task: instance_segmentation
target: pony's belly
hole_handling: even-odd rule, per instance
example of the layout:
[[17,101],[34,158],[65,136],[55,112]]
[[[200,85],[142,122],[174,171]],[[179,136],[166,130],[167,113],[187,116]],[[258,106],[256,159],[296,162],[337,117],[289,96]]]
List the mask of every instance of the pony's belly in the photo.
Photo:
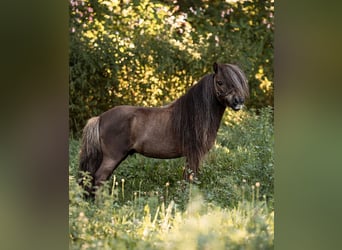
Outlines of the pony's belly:
[[147,157],[155,158],[164,159],[178,158],[183,156],[179,147],[178,147],[172,142],[168,140],[155,140],[157,139],[151,140],[152,139],[144,141],[138,142],[134,145],[134,151],[143,155]]
[[178,153],[172,152],[165,153],[157,152],[159,153],[153,152],[137,152],[145,156],[150,158],[163,159],[169,159],[178,158],[182,157],[182,155]]

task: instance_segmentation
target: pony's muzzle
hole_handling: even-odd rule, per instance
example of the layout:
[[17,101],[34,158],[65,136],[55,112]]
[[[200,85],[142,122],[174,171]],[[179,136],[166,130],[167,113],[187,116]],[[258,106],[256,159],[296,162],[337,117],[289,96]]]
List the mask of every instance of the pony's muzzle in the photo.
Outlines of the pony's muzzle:
[[237,105],[245,103],[244,102],[244,98],[240,97],[236,97],[236,95],[233,99],[233,105],[236,106]]
[[232,105],[233,110],[237,111],[243,108],[244,100],[244,99],[245,98],[236,96],[233,98]]

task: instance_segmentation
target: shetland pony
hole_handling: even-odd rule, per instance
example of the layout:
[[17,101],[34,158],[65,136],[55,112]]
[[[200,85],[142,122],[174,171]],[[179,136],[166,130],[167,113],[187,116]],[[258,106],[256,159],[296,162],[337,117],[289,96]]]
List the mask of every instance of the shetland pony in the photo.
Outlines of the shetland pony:
[[[213,63],[213,69],[214,73],[206,75],[196,84],[191,87],[184,95],[170,104],[161,108],[126,106],[117,106],[89,120],[84,128],[83,133],[79,168],[80,172],[89,172],[92,177],[92,187],[87,189],[92,192],[94,187],[98,187],[103,182],[107,180],[113,172],[126,157],[134,153],[138,153],[148,157],[164,159],[185,157],[187,163],[183,175],[184,179],[188,180],[197,175],[201,159],[213,146],[225,108],[229,107],[236,111],[240,110],[249,94],[248,84],[245,75],[237,65]],[[83,184],[81,179],[79,183]]]

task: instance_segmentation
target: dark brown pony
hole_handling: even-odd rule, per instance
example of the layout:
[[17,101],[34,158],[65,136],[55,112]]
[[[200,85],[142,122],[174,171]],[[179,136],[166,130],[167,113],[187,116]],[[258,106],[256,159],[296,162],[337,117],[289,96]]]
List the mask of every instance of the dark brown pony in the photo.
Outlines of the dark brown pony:
[[215,73],[206,75],[196,84],[189,89],[187,93],[169,105],[159,108],[151,108],[128,106],[117,106],[88,121],[83,131],[82,146],[80,156],[80,171],[89,172],[93,178],[92,186],[96,187],[109,178],[112,173],[127,156],[134,153],[139,153],[145,156],[163,159],[185,157],[187,162],[187,166],[184,172],[184,177],[187,181],[192,174],[196,176],[202,158],[213,146],[224,111],[227,105],[236,111],[241,109],[249,92],[246,78],[243,72],[236,65],[214,63],[213,68]]

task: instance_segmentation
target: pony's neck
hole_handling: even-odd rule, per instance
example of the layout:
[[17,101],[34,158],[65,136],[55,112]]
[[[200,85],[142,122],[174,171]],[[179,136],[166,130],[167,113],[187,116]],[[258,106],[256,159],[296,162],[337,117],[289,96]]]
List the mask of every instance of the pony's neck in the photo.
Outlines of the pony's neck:
[[168,107],[172,110],[171,115],[171,123],[174,136],[178,139],[183,152],[190,162],[199,160],[213,145],[225,110],[225,106],[221,105],[216,96],[214,85],[213,75],[210,74],[205,76],[196,84],[189,89],[187,93],[173,103]]
[[212,123],[211,126],[215,132],[215,137],[219,128],[223,115],[225,111],[226,107],[221,104],[217,99],[218,98],[214,98],[212,104],[212,112],[215,113],[212,117],[215,117],[215,119],[212,119],[211,122]]
[[[211,141],[215,140],[216,135],[220,125],[226,106],[221,103],[218,99],[216,95],[216,91],[214,85],[214,74],[212,74],[205,76],[199,83],[199,84],[203,84],[202,88],[206,88],[206,92],[208,96],[208,101],[204,104],[208,106],[204,108],[207,110],[207,115],[209,115],[209,117],[207,117],[209,124],[207,124],[207,129],[209,130],[205,131],[209,134],[209,136],[208,140]],[[211,142],[208,143],[211,144]]]

